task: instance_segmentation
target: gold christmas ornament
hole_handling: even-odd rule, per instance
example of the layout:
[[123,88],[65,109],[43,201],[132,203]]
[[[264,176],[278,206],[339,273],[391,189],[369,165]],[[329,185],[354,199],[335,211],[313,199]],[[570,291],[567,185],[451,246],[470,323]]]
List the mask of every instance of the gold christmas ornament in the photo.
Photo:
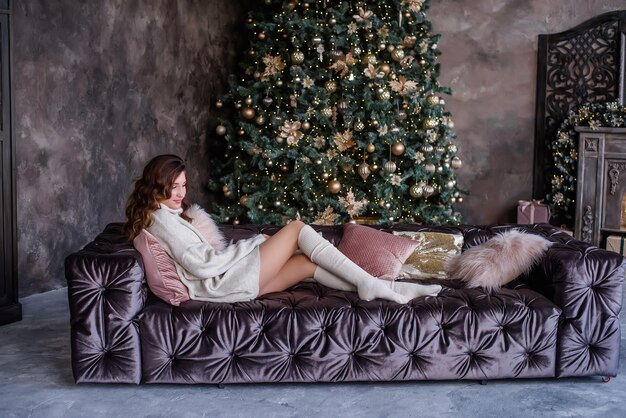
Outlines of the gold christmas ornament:
[[359,165],[358,169],[358,173],[365,182],[371,173],[371,171],[369,165],[365,162],[364,162]]
[[257,207],[259,210],[263,210],[264,207],[263,204],[259,203],[257,206]]
[[230,190],[229,189],[228,185],[223,185],[222,189],[224,193],[226,193]]
[[445,147],[441,146],[437,146],[436,148],[435,146],[435,151],[440,154],[445,152]]
[[289,167],[286,165],[284,164],[280,166],[281,171],[283,172],[287,172],[289,171]]
[[331,16],[328,20],[328,23],[331,25],[335,25],[337,22],[336,18],[332,17]]
[[394,61],[398,62],[402,60],[405,56],[405,54],[404,49],[400,48],[395,48],[391,53],[391,57]]
[[437,119],[433,118],[426,118],[423,123],[423,127],[426,129],[432,129],[437,127],[438,126],[438,122]]
[[386,48],[386,44],[381,42],[380,44],[379,42],[378,48],[379,50],[384,51]]
[[291,59],[292,63],[298,65],[303,63],[305,59],[305,57],[304,53],[298,50],[296,51],[294,51],[291,55]]
[[378,202],[378,206],[381,208],[384,208],[386,204],[385,200],[383,199],[382,199]]
[[263,125],[265,122],[265,117],[261,115],[260,115],[256,118],[255,122],[256,120],[257,125]]
[[435,192],[435,188],[434,187],[430,185],[426,185],[423,190],[424,191],[424,195],[427,197],[431,195]]
[[423,193],[423,190],[421,186],[416,184],[414,185],[412,185],[409,190],[410,195],[414,198],[417,198],[422,197]]
[[283,82],[282,80],[277,80],[276,82],[276,86],[278,87],[282,87],[284,83]]
[[264,40],[266,39],[266,35],[265,32],[260,32],[258,35],[258,39],[263,41]]
[[236,102],[234,106],[235,106],[236,109],[241,109],[242,107],[242,103],[240,102]]
[[361,132],[365,129],[365,125],[364,122],[358,119],[357,119],[354,124],[353,127],[356,132]]
[[334,179],[330,181],[327,186],[328,189],[331,193],[336,194],[341,190],[341,184],[338,180]]
[[265,107],[268,107],[273,103],[273,99],[271,97],[267,96],[262,99],[262,102]]
[[435,165],[431,163],[428,163],[424,165],[424,167],[425,171],[431,174],[433,174],[436,170],[436,169]]
[[223,106],[223,102],[221,100],[217,100],[215,105],[217,109],[218,108],[222,108]]
[[254,109],[250,107],[246,107],[241,110],[241,113],[244,118],[249,120],[254,118],[256,114]]
[[334,80],[330,80],[325,83],[325,89],[330,93],[332,93],[336,91],[337,89],[337,84]]
[[216,128],[216,133],[219,135],[224,135],[226,132],[226,128],[222,125],[218,125]]
[[373,119],[370,121],[370,125],[373,127],[374,127],[378,126],[379,122],[377,121],[379,120]]
[[391,94],[389,90],[383,89],[378,93],[379,100],[388,100],[391,98]]
[[248,195],[242,195],[239,200],[239,202],[241,205],[245,205],[245,203],[246,203],[248,199]]
[[449,152],[453,154],[457,152],[457,146],[454,144],[448,144],[446,147],[448,151]]
[[362,49],[359,47],[354,47],[352,50],[352,54],[355,56],[358,56],[362,53]]
[[391,153],[396,156],[399,156],[403,154],[405,150],[405,146],[402,142],[398,141],[391,146]]
[[373,54],[366,54],[363,59],[364,63],[367,64],[376,65],[377,63],[377,57]]
[[375,163],[371,165],[370,168],[372,172],[377,172],[379,170],[379,166]]
[[319,35],[315,35],[312,39],[313,44],[318,45],[316,44],[320,44],[323,40],[321,36]]
[[392,52],[395,50],[395,46],[391,44],[387,46],[387,51],[391,53]]
[[256,51],[252,49],[251,48],[248,52],[248,54],[250,57],[254,57],[256,55]]
[[307,130],[311,128],[310,122],[306,121],[302,122],[301,126],[303,130]]
[[238,135],[242,136],[246,133],[245,132],[243,128],[239,128],[237,132],[238,134]]
[[324,172],[321,177],[325,180],[327,180],[330,176],[330,174],[326,172]]
[[455,156],[456,157],[453,157],[450,163],[451,167],[455,169],[459,169],[462,165],[462,163],[461,159]]
[[252,105],[253,101],[253,99],[249,96],[244,100],[245,104],[249,106]]
[[326,117],[329,118],[332,116],[332,109],[330,107],[326,107],[321,110],[321,114]]
[[233,221],[233,225],[239,225],[240,222],[236,217]]
[[375,152],[376,148],[374,144],[370,143],[366,146],[366,148],[367,152],[371,153]]
[[427,103],[432,106],[438,105],[439,103],[439,97],[435,95],[429,95],[426,99]]
[[391,66],[389,64],[385,63],[381,65],[380,70],[386,75],[388,75],[391,71]]
[[426,144],[421,147],[421,150],[426,153],[431,153],[434,149],[434,147],[430,144]]
[[383,167],[385,171],[391,174],[392,174],[396,171],[397,167],[396,163],[392,161],[386,161]]

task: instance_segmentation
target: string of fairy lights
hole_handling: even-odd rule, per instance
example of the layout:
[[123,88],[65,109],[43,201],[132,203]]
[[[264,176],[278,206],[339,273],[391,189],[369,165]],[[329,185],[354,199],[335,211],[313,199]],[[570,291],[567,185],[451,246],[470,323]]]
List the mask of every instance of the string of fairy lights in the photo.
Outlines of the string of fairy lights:
[[455,170],[462,166],[454,141],[453,124],[440,96],[450,91],[438,84],[438,35],[433,35],[425,13],[429,0],[398,0],[385,2],[324,0],[320,1],[292,0],[287,2],[266,0],[265,6],[251,13],[246,22],[251,41],[242,59],[243,76],[229,79],[229,93],[216,102],[216,106],[235,109],[231,117],[222,119],[215,130],[226,142],[226,152],[212,163],[218,174],[210,183],[211,188],[224,192],[225,203],[216,205],[213,212],[224,222],[282,223],[297,216],[313,223],[335,223],[362,216],[375,217],[379,222],[422,221],[433,223],[459,223],[460,215],[451,205],[462,202],[464,193],[457,185]]

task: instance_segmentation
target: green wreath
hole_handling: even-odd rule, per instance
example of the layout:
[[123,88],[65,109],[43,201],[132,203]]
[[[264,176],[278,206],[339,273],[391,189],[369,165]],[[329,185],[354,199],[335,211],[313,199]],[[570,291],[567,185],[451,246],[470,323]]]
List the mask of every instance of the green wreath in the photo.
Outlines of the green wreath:
[[553,165],[551,181],[551,192],[546,195],[546,199],[550,206],[553,218],[568,223],[574,219],[574,206],[576,187],[578,152],[578,135],[575,130],[575,126],[587,126],[594,130],[603,127],[626,127],[626,107],[616,102],[592,104],[583,105],[577,111],[570,111],[567,118],[560,127],[555,141],[551,145]]

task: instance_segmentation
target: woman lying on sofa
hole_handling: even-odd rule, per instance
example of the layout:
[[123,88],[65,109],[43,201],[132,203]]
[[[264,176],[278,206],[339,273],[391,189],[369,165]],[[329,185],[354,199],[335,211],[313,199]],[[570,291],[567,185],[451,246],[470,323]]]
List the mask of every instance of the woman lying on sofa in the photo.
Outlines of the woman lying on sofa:
[[[134,189],[127,201],[125,231],[131,241],[145,229],[156,238],[175,263],[177,273],[187,288],[191,299],[224,302],[246,301],[268,293],[282,291],[304,279],[313,277],[316,281],[328,287],[340,290],[357,291],[361,299],[370,300],[378,298],[403,303],[420,296],[438,294],[442,286],[382,281],[371,275],[350,260],[333,245],[309,226],[300,221],[292,221],[272,236],[260,235],[218,248],[221,236],[210,240],[200,232],[189,215],[190,205],[186,198],[186,166],[182,159],[174,155],[160,155],[149,161],[140,177],[134,182]],[[219,230],[214,228],[215,234],[219,234]]]

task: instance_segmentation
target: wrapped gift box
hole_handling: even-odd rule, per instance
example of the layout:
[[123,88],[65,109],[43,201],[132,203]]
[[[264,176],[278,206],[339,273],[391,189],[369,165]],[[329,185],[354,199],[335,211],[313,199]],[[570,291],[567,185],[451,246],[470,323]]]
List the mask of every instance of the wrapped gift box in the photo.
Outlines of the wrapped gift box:
[[607,237],[606,249],[610,251],[616,252],[623,256],[625,251],[626,243],[626,236],[611,235]]
[[539,200],[529,200],[531,201],[519,200],[517,208],[517,224],[525,224],[548,223],[550,218],[550,210],[548,205]]

